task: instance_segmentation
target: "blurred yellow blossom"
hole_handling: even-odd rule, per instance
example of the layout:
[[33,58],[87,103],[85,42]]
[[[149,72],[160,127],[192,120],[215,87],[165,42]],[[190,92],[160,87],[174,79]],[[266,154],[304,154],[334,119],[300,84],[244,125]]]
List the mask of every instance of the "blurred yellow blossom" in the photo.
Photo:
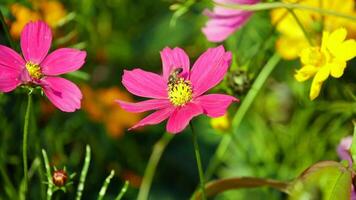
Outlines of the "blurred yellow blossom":
[[117,99],[123,99],[126,101],[133,101],[132,97],[127,93],[123,91],[116,87],[94,90],[88,86],[84,84],[81,88],[83,92],[83,99],[82,106],[85,111],[89,114],[89,116],[93,121],[103,123],[105,126],[108,133],[113,137],[120,137],[124,132],[124,130],[134,125],[140,120],[141,116],[140,114],[131,113],[127,112],[122,109],[118,107],[114,100]]
[[[271,10],[271,15],[272,23],[276,25],[276,28],[280,34],[280,36],[276,42],[276,49],[284,59],[293,59],[297,58],[301,51],[303,49],[309,46],[308,42],[303,32],[292,15],[285,9],[279,9]],[[356,34],[356,27],[351,20],[328,15],[323,16],[316,12],[295,9],[294,11],[297,17],[308,32],[314,44],[319,44],[322,30],[332,31],[340,27],[345,27],[349,32],[349,38],[355,38]],[[356,16],[355,7],[355,0],[322,0],[324,1],[316,0],[282,0],[286,3],[298,3],[306,6],[319,7],[328,10],[330,10],[349,15]]]
[[347,31],[343,28],[339,28],[331,33],[324,31],[322,36],[322,40],[321,47],[317,46],[313,47],[308,47],[302,50],[300,57],[302,65],[302,68],[296,71],[295,76],[296,80],[301,82],[307,80],[312,77],[314,77],[312,83],[310,91],[310,99],[312,100],[316,98],[319,94],[323,83],[330,75],[335,78],[340,78],[343,74],[346,67],[346,62],[356,56],[356,40],[350,39],[345,41],[347,35]]
[[230,121],[227,114],[224,115],[220,117],[215,118],[211,118],[210,120],[210,123],[213,128],[213,129],[221,131],[227,131],[229,129],[230,125]]
[[32,21],[39,20],[43,20],[53,28],[57,28],[56,27],[59,21],[65,17],[67,13],[63,5],[59,1],[53,0],[33,0],[29,2],[31,2],[33,9],[27,7],[19,3],[15,3],[10,6],[11,12],[15,19],[12,23],[10,28],[10,32],[11,36],[17,39],[20,35],[23,28],[27,22]]

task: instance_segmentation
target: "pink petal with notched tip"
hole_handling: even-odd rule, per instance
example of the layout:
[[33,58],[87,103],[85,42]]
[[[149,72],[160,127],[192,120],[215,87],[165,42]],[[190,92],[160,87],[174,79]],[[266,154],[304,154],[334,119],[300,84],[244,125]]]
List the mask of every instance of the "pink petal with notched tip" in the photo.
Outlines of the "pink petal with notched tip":
[[83,64],[85,63],[86,53],[85,51],[81,51],[76,49],[68,48],[61,48],[56,50],[51,53],[44,59],[40,65],[43,74],[46,75],[56,76],[59,75],[66,73],[75,71],[82,67]]
[[223,45],[218,47],[209,49],[200,56],[194,64],[190,76],[190,80],[192,84],[193,88],[193,92],[195,97],[199,96],[222,81],[230,65],[232,56],[230,52],[225,52]]
[[177,107],[171,115],[168,120],[166,128],[169,133],[171,133],[175,134],[180,132],[184,130],[189,123],[192,118],[199,115],[203,113],[203,111],[202,107],[196,104],[191,102],[186,105],[181,107]]
[[122,78],[122,83],[128,91],[135,95],[143,97],[151,98],[166,99],[168,98],[167,89],[167,84],[163,77],[153,73],[141,70],[142,69],[135,69],[131,71],[125,70],[124,69],[124,74]]
[[174,110],[174,108],[172,107],[167,107],[169,108],[162,109],[154,112],[143,119],[131,128],[128,130],[134,129],[139,127],[148,125],[152,125],[160,123],[169,117]]
[[235,101],[238,102],[239,100],[234,97],[228,95],[220,94],[207,94],[209,95],[205,95],[195,98],[194,102],[200,105],[203,109],[203,113],[210,117],[218,117],[222,116],[226,113],[228,108],[231,103]]
[[40,64],[45,57],[47,55],[51,45],[52,39],[52,35],[50,27],[44,22],[40,21],[35,21],[37,22],[29,22],[24,28],[21,34],[21,49],[24,57],[27,62],[30,62],[34,64]]
[[151,99],[149,100],[143,101],[135,103],[125,102],[126,101],[116,100],[116,101],[120,106],[123,109],[129,112],[138,113],[139,113],[151,110],[157,110],[166,108],[171,106],[171,104],[169,100],[161,99]]
[[182,49],[177,47],[173,49],[166,47],[160,52],[163,68],[163,74],[164,80],[166,80],[167,81],[170,74],[174,69],[178,68],[182,68],[183,70],[181,74],[186,79],[189,75],[189,71],[190,65],[189,58],[186,53]]
[[9,92],[13,90],[19,85],[20,85],[22,81],[21,78],[21,74],[24,70],[25,66],[25,62],[19,54],[13,50],[5,46],[1,45],[0,46],[0,91],[3,92]]
[[63,78],[57,77],[45,77],[40,80],[40,84],[42,87],[45,94],[52,103],[58,108],[62,111],[67,112],[73,112],[81,107],[81,104],[82,94],[78,87],[73,83]]

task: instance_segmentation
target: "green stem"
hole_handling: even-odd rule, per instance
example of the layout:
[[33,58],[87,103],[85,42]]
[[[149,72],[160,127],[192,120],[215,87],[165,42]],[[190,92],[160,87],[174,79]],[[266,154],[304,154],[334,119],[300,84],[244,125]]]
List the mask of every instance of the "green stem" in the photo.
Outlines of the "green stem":
[[27,108],[26,109],[24,125],[23,136],[23,160],[24,178],[24,184],[22,192],[22,194],[26,200],[26,195],[28,188],[28,162],[27,158],[28,152],[27,146],[28,140],[28,131],[29,125],[30,113],[32,101],[32,91],[29,91],[28,96]]
[[[280,60],[280,56],[276,52],[270,59],[259,74],[253,84],[251,88],[242,102],[241,105],[232,120],[232,129],[236,133],[245,115],[252,104],[258,93],[273,70],[277,65]],[[220,165],[221,159],[227,150],[231,142],[232,135],[225,139],[225,138],[221,140],[214,154],[214,160],[210,163],[208,167],[209,171],[208,175],[210,176],[213,171]]]
[[314,46],[313,45],[312,41],[308,33],[301,22],[298,17],[292,9],[288,9],[288,10],[292,16],[295,20],[302,31],[310,46]]
[[155,172],[159,161],[166,147],[170,141],[173,137],[173,134],[167,133],[165,133],[155,144],[153,148],[153,150],[148,162],[147,166],[145,170],[143,179],[140,187],[138,196],[137,200],[147,200],[149,192]]
[[47,192],[47,200],[51,200],[53,193],[53,189],[52,176],[51,169],[49,163],[47,154],[45,150],[43,149],[42,148],[42,153],[44,161],[44,163],[46,171],[48,185]]
[[123,187],[118,195],[115,199],[116,200],[121,200],[122,198],[126,192],[129,186],[129,181],[125,181],[125,183]]
[[206,200],[205,183],[204,179],[204,175],[202,166],[200,152],[198,143],[197,139],[197,135],[195,131],[194,130],[192,123],[190,123],[190,125],[192,132],[192,136],[194,148],[197,165],[199,175],[201,191],[202,199],[205,200]]
[[215,3],[216,5],[232,9],[244,10],[251,11],[258,11],[274,9],[278,8],[295,9],[306,10],[310,11],[317,12],[324,15],[331,15],[351,20],[356,21],[356,16],[353,16],[337,12],[332,10],[328,10],[317,7],[308,6],[300,4],[294,3],[293,3],[271,2],[273,3],[260,3],[251,5],[241,4],[225,4]]
[[8,28],[3,15],[1,9],[0,10],[0,20],[4,31],[7,39],[11,47],[11,48],[15,50],[15,46],[13,41],[12,40],[10,35],[9,32]]
[[111,170],[110,174],[109,175],[105,180],[103,184],[101,189],[100,190],[99,195],[97,199],[100,200],[102,200],[103,199],[105,195],[109,184],[115,173],[114,170]]
[[85,184],[85,182],[89,167],[91,158],[91,150],[88,144],[86,147],[86,151],[84,163],[79,182],[76,195],[76,200],[80,200],[81,199]]

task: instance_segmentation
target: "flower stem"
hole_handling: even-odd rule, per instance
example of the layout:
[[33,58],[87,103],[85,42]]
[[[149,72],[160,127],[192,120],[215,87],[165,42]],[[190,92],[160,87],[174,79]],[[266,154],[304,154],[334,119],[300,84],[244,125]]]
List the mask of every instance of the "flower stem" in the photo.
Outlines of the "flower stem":
[[12,49],[16,49],[14,44],[9,33],[9,31],[6,23],[2,12],[0,8],[0,20],[4,31],[7,39]]
[[24,184],[22,192],[22,194],[26,200],[26,195],[28,188],[28,162],[27,158],[28,152],[27,146],[28,140],[28,131],[29,125],[30,113],[32,101],[32,91],[29,91],[28,94],[28,100],[27,105],[24,122],[23,139],[23,160],[24,178]]
[[47,200],[51,200],[53,193],[53,189],[52,176],[51,169],[49,163],[48,157],[46,152],[43,148],[42,151],[42,153],[44,161],[44,163],[46,171],[48,185],[47,192]]
[[99,195],[97,199],[97,200],[101,200],[103,199],[105,195],[109,184],[110,184],[111,180],[113,177],[115,173],[114,170],[111,170],[111,171],[109,175],[105,180],[103,184],[101,189],[100,190]]
[[270,2],[272,3],[261,3],[249,5],[243,4],[225,4],[217,3],[215,2],[216,5],[232,9],[244,10],[251,11],[257,11],[274,9],[278,8],[295,9],[306,10],[310,11],[317,12],[324,15],[331,15],[351,20],[356,21],[356,16],[353,16],[345,14],[331,10],[323,9],[318,7],[308,6],[300,4],[294,3]]
[[84,163],[81,173],[79,182],[76,195],[76,200],[80,200],[81,199],[85,184],[85,182],[89,167],[91,158],[91,150],[89,145],[87,145],[86,148],[86,152],[85,156]]
[[[242,102],[241,105],[233,118],[232,123],[232,130],[234,130],[234,135],[237,131],[245,115],[252,104],[258,93],[273,70],[277,65],[281,58],[276,52],[270,59],[259,74],[253,84],[251,88]],[[223,156],[227,150],[232,140],[233,135],[228,137],[221,140],[214,154],[214,160],[209,163],[208,167],[209,171],[208,175],[210,176],[215,169],[219,166]]]
[[124,195],[126,192],[129,186],[129,181],[126,180],[125,183],[117,197],[116,196],[115,200],[121,200]]
[[312,41],[308,33],[305,28],[301,22],[298,17],[292,9],[288,9],[288,10],[292,16],[295,20],[302,31],[310,46],[314,46],[313,45]]
[[200,154],[199,147],[197,139],[197,135],[195,131],[194,130],[192,123],[190,123],[190,125],[192,132],[192,136],[194,148],[197,165],[200,181],[201,192],[202,198],[204,200],[206,200],[205,183],[204,179],[204,175],[201,162],[201,158]]
[[140,187],[138,196],[137,200],[147,200],[149,192],[155,172],[159,161],[166,147],[174,135],[173,135],[169,133],[165,133],[155,144],[153,148],[153,150],[148,162],[147,166],[145,170],[143,179]]

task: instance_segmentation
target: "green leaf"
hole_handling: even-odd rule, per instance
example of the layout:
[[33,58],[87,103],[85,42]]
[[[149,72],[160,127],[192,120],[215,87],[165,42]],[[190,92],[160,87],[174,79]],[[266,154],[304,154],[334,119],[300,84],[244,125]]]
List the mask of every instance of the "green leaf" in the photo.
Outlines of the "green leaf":
[[352,179],[350,170],[339,163],[334,161],[323,161],[315,164],[306,170],[292,183],[288,189],[290,196],[289,200],[349,200],[350,198],[351,187],[351,183]]
[[[228,190],[247,188],[266,187],[270,187],[279,190],[279,191],[287,193],[288,183],[269,179],[265,179],[249,177],[244,177],[242,178],[229,178],[212,181],[206,184],[205,189],[208,197],[210,197],[218,194]],[[193,195],[192,199],[201,199],[201,194],[200,190]]]

